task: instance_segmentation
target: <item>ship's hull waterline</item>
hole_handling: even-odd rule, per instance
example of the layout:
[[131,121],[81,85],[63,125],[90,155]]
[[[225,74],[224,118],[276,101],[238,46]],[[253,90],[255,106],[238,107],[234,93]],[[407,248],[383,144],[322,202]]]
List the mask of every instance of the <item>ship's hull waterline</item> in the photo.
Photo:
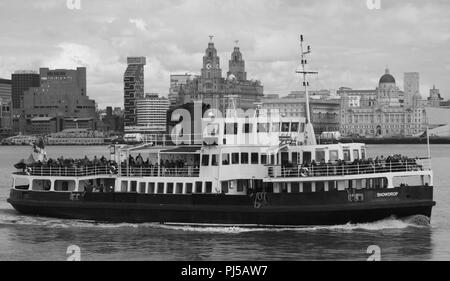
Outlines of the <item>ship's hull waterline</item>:
[[254,225],[294,226],[309,225],[333,225],[351,223],[361,223],[377,221],[392,216],[399,218],[421,215],[431,218],[431,211],[435,203],[432,199],[433,195],[433,187],[425,186],[421,187],[402,187],[388,190],[384,189],[362,191],[358,200],[346,191],[336,191],[317,193],[290,194],[282,193],[267,193],[265,199],[255,202],[255,196],[245,195],[230,196],[219,194],[199,194],[183,195],[169,194],[107,193],[44,192],[23,190],[12,190],[8,202],[19,212],[25,214],[70,219],[90,220],[106,222],[119,222],[142,223],[147,222],[193,224]]

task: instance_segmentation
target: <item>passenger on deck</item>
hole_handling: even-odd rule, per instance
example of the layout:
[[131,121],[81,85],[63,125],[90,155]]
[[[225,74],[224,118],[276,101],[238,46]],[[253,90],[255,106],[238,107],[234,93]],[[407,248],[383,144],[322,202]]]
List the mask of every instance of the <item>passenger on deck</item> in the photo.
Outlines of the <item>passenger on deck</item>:
[[139,153],[137,157],[136,158],[136,165],[141,166],[142,166],[144,162],[143,159],[143,158],[140,153]]

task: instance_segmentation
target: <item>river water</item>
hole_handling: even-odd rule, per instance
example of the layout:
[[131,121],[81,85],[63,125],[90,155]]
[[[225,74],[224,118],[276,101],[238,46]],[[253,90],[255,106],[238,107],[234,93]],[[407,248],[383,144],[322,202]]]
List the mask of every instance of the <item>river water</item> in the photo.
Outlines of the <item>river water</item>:
[[[13,164],[30,155],[30,148],[23,146],[0,146],[0,260],[65,260],[72,255],[67,253],[67,248],[73,245],[79,247],[82,260],[250,260],[258,261],[265,260],[366,260],[369,256],[366,251],[370,245],[377,245],[381,251],[381,260],[450,260],[450,193],[448,185],[450,181],[450,145],[433,145],[431,149],[435,188],[435,200],[438,205],[434,208],[430,225],[424,224],[421,218],[417,217],[400,220],[393,218],[366,224],[351,224],[332,226],[303,227],[284,229],[274,229],[231,227],[208,227],[166,226],[158,224],[111,224],[86,221],[67,220],[19,215],[6,201],[12,181],[10,175],[14,170]],[[48,156],[55,158],[61,156],[78,158],[108,155],[107,147],[79,146],[46,147]],[[427,148],[423,145],[368,145],[368,156],[399,154],[411,156],[427,156]]]

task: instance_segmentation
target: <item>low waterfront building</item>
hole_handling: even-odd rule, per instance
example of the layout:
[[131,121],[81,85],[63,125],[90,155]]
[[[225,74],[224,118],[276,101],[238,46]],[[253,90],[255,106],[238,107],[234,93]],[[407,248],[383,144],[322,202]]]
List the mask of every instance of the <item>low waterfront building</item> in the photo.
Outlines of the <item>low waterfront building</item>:
[[[325,131],[339,131],[340,125],[340,99],[316,99],[310,98],[310,106],[311,122],[314,127],[315,134],[319,135]],[[306,117],[306,99],[304,93],[294,93],[287,96],[287,97],[275,99],[276,98],[262,99],[260,108],[273,111],[278,111],[281,116],[290,117]]]
[[412,97],[410,106],[406,105],[402,100],[404,93],[400,91],[396,84],[395,78],[390,74],[387,68],[385,74],[380,78],[378,87],[376,89],[362,90],[355,90],[348,88],[340,88],[337,92],[341,97],[340,131],[345,136],[357,135],[370,137],[381,136],[410,136],[422,131],[426,125],[426,113],[423,106],[420,95],[418,92]]
[[432,89],[430,89],[429,96],[427,99],[427,105],[433,107],[440,107],[444,99],[441,96],[439,89],[436,89],[435,85],[434,84]]
[[[24,92],[23,101],[23,105],[19,110],[20,114],[19,118],[25,120],[25,133],[35,132],[35,125],[32,120],[34,118],[49,118],[54,117],[56,120],[56,131],[60,131],[66,128],[66,124],[70,124],[70,122],[65,123],[65,120],[85,118],[96,120],[96,108],[95,101],[90,99],[87,95],[86,84],[86,68],[80,67],[74,70],[72,69],[57,69],[51,70],[47,68],[40,68],[40,75],[41,81],[39,87],[32,87]],[[44,123],[44,119],[34,119]]]

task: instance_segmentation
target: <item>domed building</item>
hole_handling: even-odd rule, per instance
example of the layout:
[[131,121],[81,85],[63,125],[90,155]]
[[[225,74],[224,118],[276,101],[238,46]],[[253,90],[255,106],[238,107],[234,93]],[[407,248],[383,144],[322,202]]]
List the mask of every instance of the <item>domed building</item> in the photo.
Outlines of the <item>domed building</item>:
[[405,94],[397,86],[395,78],[387,68],[379,80],[378,87],[372,90],[356,90],[349,88],[340,88],[337,92],[341,97],[341,119],[340,130],[342,135],[352,136],[379,137],[406,136],[411,136],[423,131],[425,127],[426,113],[420,101],[420,94],[415,96],[412,103],[404,103]]
[[389,73],[389,69],[386,69],[384,75],[380,77],[378,89],[376,89],[377,93],[377,98],[378,104],[382,105],[393,106],[400,106],[400,99],[399,97],[400,89],[397,87],[395,78]]

